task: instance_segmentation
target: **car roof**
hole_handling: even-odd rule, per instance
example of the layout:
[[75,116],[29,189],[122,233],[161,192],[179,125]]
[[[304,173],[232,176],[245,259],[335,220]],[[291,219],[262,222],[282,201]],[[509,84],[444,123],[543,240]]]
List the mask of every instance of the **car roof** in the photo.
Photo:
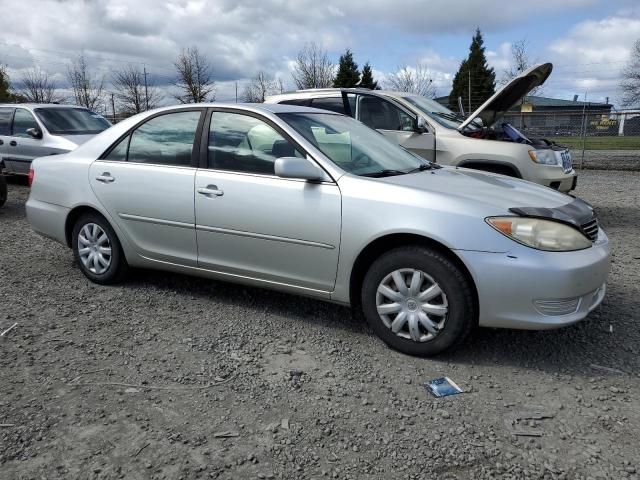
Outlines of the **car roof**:
[[332,112],[326,110],[302,106],[282,104],[252,103],[218,102],[208,102],[206,103],[180,104],[162,107],[138,114],[139,115],[151,112],[158,112],[194,108],[231,108],[248,111],[253,111],[257,113],[266,112],[274,114],[283,113],[313,113],[334,114],[339,115],[338,113]]
[[8,107],[13,108],[20,107],[32,110],[36,108],[75,108],[86,109],[86,107],[76,105],[64,104],[57,104],[35,103],[0,103],[0,107]]
[[305,99],[310,98],[331,96],[333,94],[345,92],[348,93],[365,93],[369,95],[380,96],[404,97],[412,95],[411,93],[387,90],[372,90],[364,88],[318,88],[316,89],[305,89],[278,94],[270,96],[265,100],[268,102],[278,102],[287,99]]

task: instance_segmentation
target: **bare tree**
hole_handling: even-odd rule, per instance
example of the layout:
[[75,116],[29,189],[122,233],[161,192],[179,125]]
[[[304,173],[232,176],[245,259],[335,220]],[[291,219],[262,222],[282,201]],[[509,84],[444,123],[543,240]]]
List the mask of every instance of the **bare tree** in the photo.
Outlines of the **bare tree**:
[[182,50],[174,64],[177,71],[177,80],[175,84],[182,92],[181,96],[176,94],[175,98],[182,103],[196,103],[215,100],[215,83],[213,80],[213,67],[206,57],[195,46]]
[[420,63],[414,67],[406,66],[399,68],[397,72],[390,75],[385,81],[389,89],[404,92],[412,93],[430,98],[434,98],[436,94],[436,89],[433,83],[429,70],[425,65]]
[[[511,45],[511,58],[510,67],[504,70],[500,82],[501,85],[505,85],[508,83],[514,78],[532,66],[536,62],[531,60],[528,51],[528,42],[525,38],[516,42]],[[540,95],[542,92],[542,87],[538,86],[530,91],[528,95]]]
[[243,97],[243,101],[253,103],[263,103],[267,96],[278,93],[282,93],[283,89],[282,83],[280,79],[274,79],[269,77],[261,70],[249,83],[244,90]]
[[301,89],[314,88],[325,88],[332,87],[335,73],[335,67],[329,59],[326,51],[314,43],[306,44],[298,54],[293,69],[292,76],[297,88]]
[[159,91],[149,83],[145,84],[144,73],[137,66],[129,65],[118,70],[115,70],[113,74],[112,83],[115,90],[115,97],[118,101],[119,107],[125,114],[136,114],[157,107],[161,99],[161,95]]
[[640,105],[640,40],[637,40],[634,45],[629,62],[622,72],[622,80],[620,86],[622,93],[622,104],[626,106],[636,106]]
[[22,78],[22,85],[21,94],[27,102],[38,103],[51,103],[61,101],[57,94],[57,88],[55,82],[49,78],[48,74],[42,71],[38,68],[34,68],[27,71]]
[[67,76],[73,92],[73,97],[76,104],[94,110],[100,106],[103,100],[104,77],[99,79],[92,76],[85,58],[82,53],[67,67]]

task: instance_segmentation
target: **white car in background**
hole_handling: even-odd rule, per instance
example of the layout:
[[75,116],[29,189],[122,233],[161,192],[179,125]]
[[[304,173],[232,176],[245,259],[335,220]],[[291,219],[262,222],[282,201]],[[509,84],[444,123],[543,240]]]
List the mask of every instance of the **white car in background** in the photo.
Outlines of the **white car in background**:
[[12,175],[28,175],[31,162],[34,158],[69,152],[99,133],[110,127],[111,123],[102,116],[86,108],[68,105],[48,104],[0,104],[0,174],[5,168],[5,173]]
[[393,141],[430,161],[441,164],[475,169],[525,179],[564,192],[576,189],[577,175],[573,168],[570,151],[566,148],[542,139],[527,138],[512,125],[499,122],[500,118],[534,88],[544,83],[551,73],[553,64],[545,63],[525,71],[496,93],[474,112],[466,118],[435,101],[419,95],[402,92],[360,89],[319,89],[305,90],[268,97],[265,102],[314,107],[348,115],[377,130]]

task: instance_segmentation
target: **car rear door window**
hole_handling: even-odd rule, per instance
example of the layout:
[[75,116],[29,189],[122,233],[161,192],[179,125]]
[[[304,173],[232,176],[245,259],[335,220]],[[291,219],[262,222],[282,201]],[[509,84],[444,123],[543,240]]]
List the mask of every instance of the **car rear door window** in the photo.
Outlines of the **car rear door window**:
[[314,98],[309,105],[310,107],[322,109],[342,114],[346,114],[344,104],[343,98],[341,97],[334,97]]
[[208,144],[208,167],[214,169],[273,175],[275,160],[282,157],[305,157],[290,141],[286,139],[275,129],[260,119],[244,114],[229,112],[212,112]]
[[[201,111],[183,111],[165,114],[152,118],[132,132],[127,155],[127,161],[131,162],[163,165],[190,166],[195,138]],[[108,157],[113,154],[115,160],[122,157],[124,146],[119,145],[110,152]]]
[[30,112],[26,110],[21,108],[17,108],[14,115],[13,122],[13,136],[17,137],[28,138],[32,138],[27,132],[27,130],[32,128],[39,129],[38,125],[34,117]]
[[408,114],[390,102],[379,97],[366,95],[362,95],[359,99],[359,104],[358,119],[366,125],[372,128],[382,130],[409,131],[413,130],[414,119]]
[[0,135],[10,136],[11,132],[11,125],[13,114],[14,108],[0,108]]

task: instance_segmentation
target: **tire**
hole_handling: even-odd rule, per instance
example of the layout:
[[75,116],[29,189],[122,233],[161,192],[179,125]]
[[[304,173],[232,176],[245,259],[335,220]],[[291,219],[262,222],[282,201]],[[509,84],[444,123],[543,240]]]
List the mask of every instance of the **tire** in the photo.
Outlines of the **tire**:
[[6,203],[8,195],[8,189],[6,181],[3,175],[0,172],[0,207],[1,207]]
[[[119,241],[113,229],[103,216],[97,213],[85,213],[77,220],[72,231],[72,247],[75,259],[83,274],[93,282],[104,285],[119,283],[126,275],[128,271],[128,266]],[[107,236],[103,241],[103,234]],[[98,253],[98,258],[94,260]]]
[[[437,251],[419,246],[408,246],[391,250],[374,261],[365,276],[362,287],[361,298],[363,313],[368,323],[377,335],[389,346],[399,351],[410,355],[425,356],[435,355],[456,346],[466,338],[476,323],[477,314],[471,285],[465,274],[446,256]],[[395,334],[392,330],[393,321],[399,318],[403,311],[405,315],[396,326],[404,324]],[[419,280],[423,282],[416,289],[411,287],[415,272],[419,272]],[[395,278],[405,282],[405,295],[400,295]],[[378,314],[378,304],[382,307],[383,312],[397,311],[401,305],[399,313]],[[415,328],[409,328],[411,316],[416,320],[412,321]],[[415,292],[421,292],[423,299]],[[384,291],[387,295],[381,294],[380,290]],[[430,322],[424,320],[425,315]]]

